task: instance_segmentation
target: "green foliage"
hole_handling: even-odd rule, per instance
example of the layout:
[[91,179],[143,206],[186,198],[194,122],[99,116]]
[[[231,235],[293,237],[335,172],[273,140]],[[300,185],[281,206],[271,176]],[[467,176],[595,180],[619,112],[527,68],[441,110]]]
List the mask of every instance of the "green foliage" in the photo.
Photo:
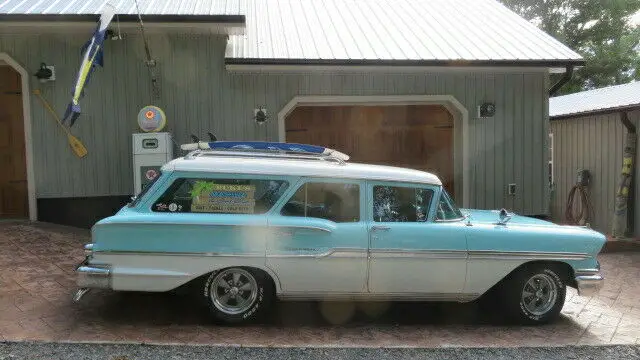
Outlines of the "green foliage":
[[634,79],[640,79],[640,26],[631,23],[630,18],[640,10],[640,0],[501,0],[505,5],[572,49],[582,55],[586,61],[586,66],[576,71],[572,80],[561,89],[558,94],[563,94],[629,82]]
[[193,188],[191,189],[190,194],[192,198],[195,198],[202,194],[210,193],[212,191],[215,186],[214,182],[201,180],[197,180],[194,184]]

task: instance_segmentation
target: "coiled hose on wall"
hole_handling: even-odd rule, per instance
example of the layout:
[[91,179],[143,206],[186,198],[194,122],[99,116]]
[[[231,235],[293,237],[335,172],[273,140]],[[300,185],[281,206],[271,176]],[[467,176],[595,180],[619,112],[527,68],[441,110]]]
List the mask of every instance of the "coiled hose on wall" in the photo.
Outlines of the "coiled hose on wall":
[[[570,224],[577,225],[584,225],[588,224],[592,213],[592,207],[586,187],[579,183],[578,183],[570,190],[567,201],[565,213],[565,218]],[[576,204],[574,200],[576,199],[576,193],[578,193],[580,197],[579,208],[579,213],[575,215],[574,211]]]

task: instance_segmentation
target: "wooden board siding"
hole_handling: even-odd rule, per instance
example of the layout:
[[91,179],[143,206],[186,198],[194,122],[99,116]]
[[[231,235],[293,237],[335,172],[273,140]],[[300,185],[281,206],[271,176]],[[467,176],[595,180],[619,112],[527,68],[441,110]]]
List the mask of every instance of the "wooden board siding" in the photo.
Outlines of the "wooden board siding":
[[[77,159],[69,149],[63,134],[38,101],[31,100],[36,188],[38,198],[126,195],[132,192],[131,134],[137,131],[136,116],[141,107],[151,104],[161,106],[167,114],[168,128],[178,143],[189,141],[189,134],[204,136],[209,130],[222,139],[278,140],[277,113],[297,95],[452,95],[469,111],[469,206],[493,209],[505,206],[522,214],[543,214],[548,212],[548,191],[546,161],[546,136],[548,75],[542,71],[506,69],[486,70],[448,70],[402,73],[330,71],[316,71],[289,73],[229,73],[224,66],[225,39],[219,36],[191,35],[149,36],[149,43],[160,73],[161,99],[151,100],[149,75],[144,62],[144,47],[136,32],[131,32],[122,41],[106,41],[104,66],[94,72],[81,103],[82,115],[72,130],[87,146],[89,153],[84,159]],[[33,88],[39,88],[60,114],[64,113],[80,61],[80,49],[89,36],[85,35],[21,34],[0,36],[0,52],[5,52],[34,74],[42,61],[56,67],[56,82],[40,84],[32,77]],[[486,101],[496,102],[496,116],[488,119],[476,119],[476,107]],[[253,120],[253,109],[265,105],[271,118],[265,125],[258,125]],[[517,183],[518,193],[514,196],[507,195],[508,183]],[[462,175],[455,173],[457,183]]]
[[[624,141],[626,130],[621,122],[618,112],[601,115],[596,115],[551,121],[551,131],[553,135],[554,155],[553,159],[554,177],[554,188],[551,199],[551,211],[554,221],[565,222],[564,213],[569,192],[575,183],[578,171],[585,168],[591,172],[591,183],[588,189],[594,215],[591,221],[591,226],[598,231],[605,233],[611,233],[615,196],[621,170]],[[640,110],[630,113],[630,119],[640,130]],[[640,207],[634,219],[637,225],[636,234],[640,234]],[[636,190],[636,205],[640,203],[640,190]],[[640,167],[636,167],[636,179],[640,176]],[[640,181],[636,180],[636,189]]]
[[304,106],[296,108],[285,120],[286,141],[291,142],[308,143],[330,147],[351,155],[351,161],[358,162],[411,168],[431,172],[438,175],[449,192],[454,196],[453,117],[445,107],[436,105],[412,105],[408,106]]
[[10,67],[0,65],[0,218],[28,218],[26,159],[22,107],[21,75]]

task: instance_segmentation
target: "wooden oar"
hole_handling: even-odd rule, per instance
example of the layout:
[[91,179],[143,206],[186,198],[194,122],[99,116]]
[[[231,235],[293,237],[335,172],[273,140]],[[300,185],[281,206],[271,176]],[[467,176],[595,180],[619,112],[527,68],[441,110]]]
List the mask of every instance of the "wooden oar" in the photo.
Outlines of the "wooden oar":
[[63,125],[55,111],[42,95],[39,89],[35,89],[32,93],[39,98],[45,107],[53,117],[61,128],[64,130],[67,136],[68,142],[73,151],[77,156],[81,158],[85,156],[88,152],[86,148],[82,142],[78,138],[71,134],[68,128],[64,125]]

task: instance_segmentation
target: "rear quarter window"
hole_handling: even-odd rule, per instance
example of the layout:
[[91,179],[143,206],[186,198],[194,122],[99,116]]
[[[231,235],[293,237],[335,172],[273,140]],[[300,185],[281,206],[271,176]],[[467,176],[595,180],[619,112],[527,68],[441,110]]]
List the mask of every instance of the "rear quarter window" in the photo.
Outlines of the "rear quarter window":
[[289,182],[282,180],[248,179],[220,179],[198,178],[178,178],[171,185],[152,205],[152,211],[157,212],[202,213],[241,214],[263,214],[270,210],[286,190]]

